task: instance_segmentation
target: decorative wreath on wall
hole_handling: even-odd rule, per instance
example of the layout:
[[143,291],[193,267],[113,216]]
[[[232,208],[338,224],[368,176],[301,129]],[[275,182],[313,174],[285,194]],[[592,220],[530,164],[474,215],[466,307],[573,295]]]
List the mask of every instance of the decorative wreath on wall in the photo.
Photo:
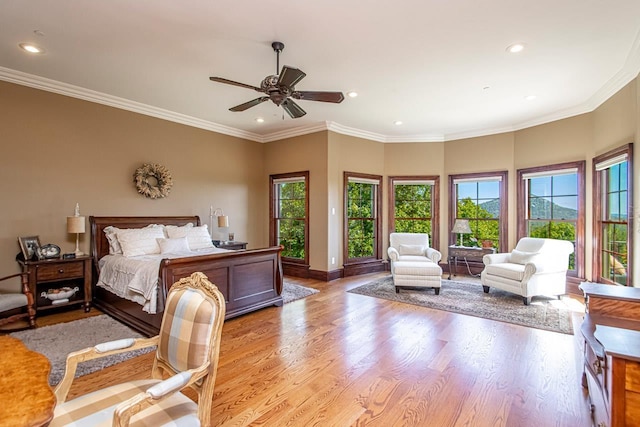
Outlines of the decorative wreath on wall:
[[143,164],[143,166],[137,168],[134,174],[134,182],[138,192],[148,198],[154,199],[167,197],[173,185],[172,176],[166,167],[158,164]]

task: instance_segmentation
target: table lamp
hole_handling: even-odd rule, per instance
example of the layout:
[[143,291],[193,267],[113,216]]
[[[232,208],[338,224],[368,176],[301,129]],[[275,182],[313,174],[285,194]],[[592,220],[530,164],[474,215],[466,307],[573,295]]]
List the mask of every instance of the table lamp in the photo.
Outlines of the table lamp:
[[460,247],[464,246],[463,243],[463,234],[471,234],[472,232],[468,219],[456,219],[453,227],[451,231],[452,233],[456,233],[459,235],[460,243]]
[[85,254],[79,250],[79,233],[85,233],[85,217],[79,215],[79,204],[76,204],[75,212],[74,216],[67,217],[67,233],[76,233],[76,241],[75,256],[82,256]]

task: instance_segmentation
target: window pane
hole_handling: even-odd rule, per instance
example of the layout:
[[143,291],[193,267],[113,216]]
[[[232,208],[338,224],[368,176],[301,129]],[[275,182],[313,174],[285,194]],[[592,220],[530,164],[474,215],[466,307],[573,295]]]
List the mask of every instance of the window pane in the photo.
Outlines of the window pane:
[[529,180],[529,191],[532,196],[542,197],[543,196],[551,196],[551,176],[545,177],[533,178]]
[[576,196],[572,196],[554,197],[551,205],[553,210],[552,219],[577,219],[578,215],[577,209],[578,199],[577,194]]
[[578,192],[578,174],[569,174],[563,175],[553,176],[553,194],[557,196],[560,195],[576,195]]
[[477,183],[473,182],[466,182],[464,183],[457,184],[457,193],[458,199],[470,198],[474,199],[478,198]]
[[548,198],[536,197],[531,197],[529,201],[529,218],[534,219],[547,219],[551,218],[551,202]]
[[495,199],[499,198],[500,194],[500,181],[482,181],[478,183],[478,198],[485,199]]

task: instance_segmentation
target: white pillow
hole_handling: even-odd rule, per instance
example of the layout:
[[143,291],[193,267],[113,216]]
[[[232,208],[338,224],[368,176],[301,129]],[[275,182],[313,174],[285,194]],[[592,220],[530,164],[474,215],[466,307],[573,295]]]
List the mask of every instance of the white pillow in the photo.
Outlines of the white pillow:
[[400,244],[398,250],[399,254],[402,255],[424,255],[425,247],[421,245],[408,245]]
[[[107,239],[109,243],[109,254],[114,255],[123,253],[122,249],[117,237],[117,233],[122,230],[131,230],[129,229],[120,229],[116,227],[112,226],[106,226],[103,230]],[[143,228],[164,227],[163,225],[157,224],[150,224]]]
[[157,241],[158,238],[165,238],[163,227],[147,227],[140,229],[124,229],[120,230],[116,233],[118,241],[122,249],[123,255],[127,257],[160,253],[160,248]]
[[160,248],[160,254],[171,253],[190,252],[186,236],[181,238],[160,238],[156,239]]
[[106,237],[109,243],[109,254],[113,255],[118,254],[122,254],[122,250],[120,245],[117,239],[117,235],[116,235],[119,230],[118,228],[112,226],[108,226],[103,229]]
[[510,262],[523,265],[527,263],[532,261],[534,257],[539,254],[536,252],[524,252],[515,249],[511,251]]
[[209,234],[207,224],[199,226],[170,227],[166,227],[168,238],[177,238],[186,237],[188,242],[189,249],[193,251],[201,249],[214,247],[211,238]]

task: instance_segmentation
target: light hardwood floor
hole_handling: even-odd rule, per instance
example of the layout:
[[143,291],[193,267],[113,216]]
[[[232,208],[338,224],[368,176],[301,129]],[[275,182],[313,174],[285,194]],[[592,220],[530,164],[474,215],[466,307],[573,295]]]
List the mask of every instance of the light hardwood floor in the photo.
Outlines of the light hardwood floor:
[[[266,425],[271,426],[533,426],[590,426],[588,399],[581,385],[582,343],[579,332],[580,315],[574,316],[575,336],[545,331],[348,293],[349,289],[385,275],[381,273],[338,280],[328,283],[304,279],[290,279],[296,283],[320,289],[320,293],[281,307],[268,308],[226,322],[223,330],[220,359],[211,421],[218,426]],[[82,394],[103,386],[133,378],[143,378],[149,370],[152,355],[145,355],[75,380],[70,396]],[[447,292],[444,279],[442,292]]]

